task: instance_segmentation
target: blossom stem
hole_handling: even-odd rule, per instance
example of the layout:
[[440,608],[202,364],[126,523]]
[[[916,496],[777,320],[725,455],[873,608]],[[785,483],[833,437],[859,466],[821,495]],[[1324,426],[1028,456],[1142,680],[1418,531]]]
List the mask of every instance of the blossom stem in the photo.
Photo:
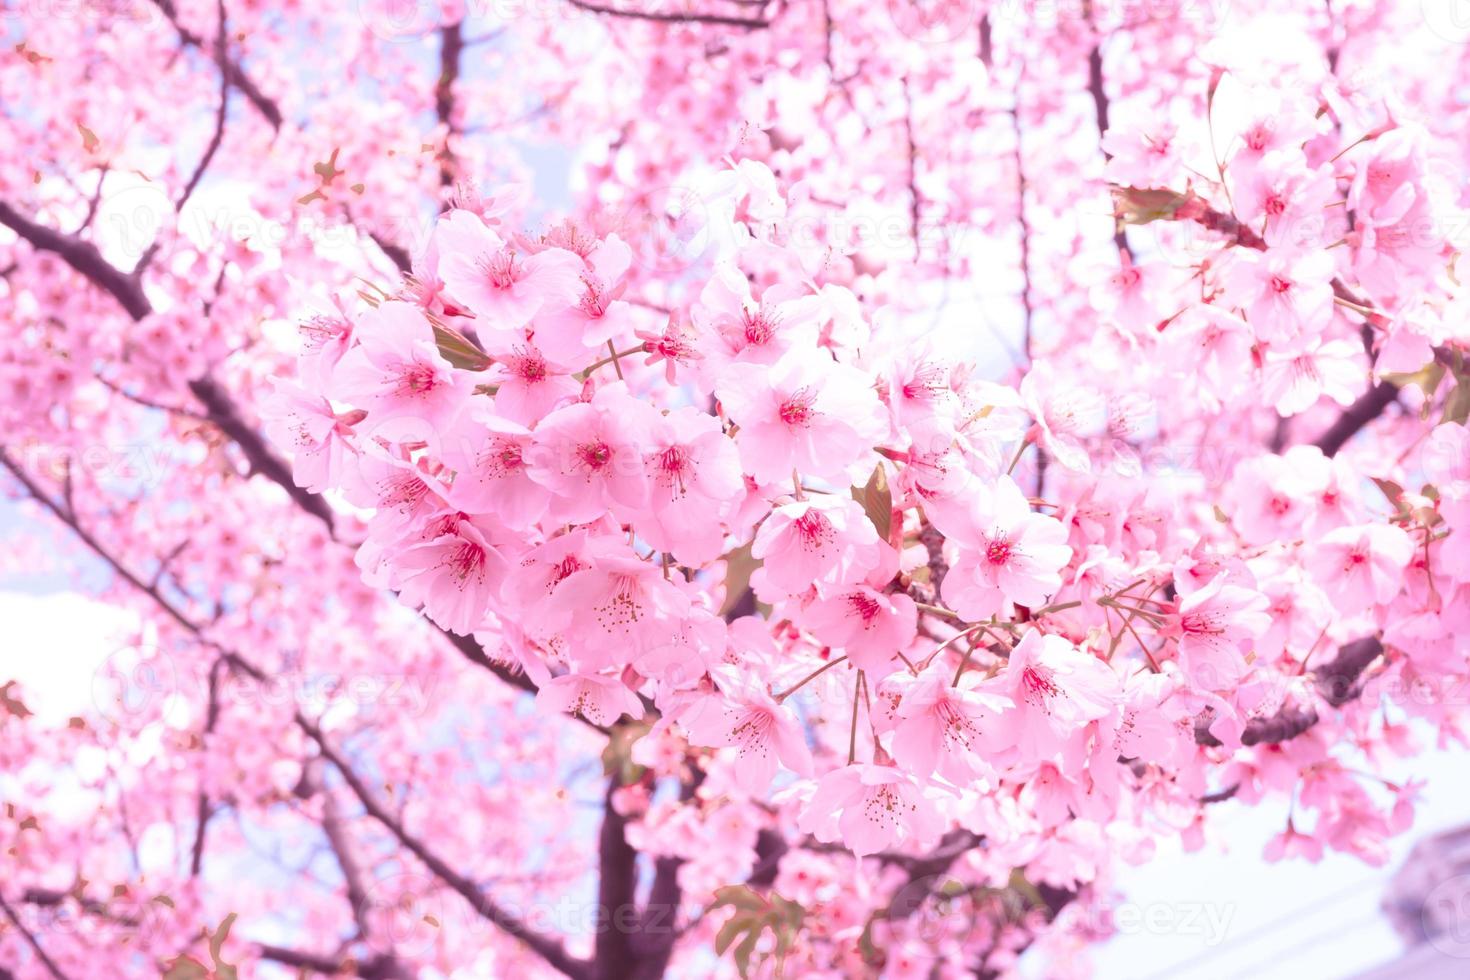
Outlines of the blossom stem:
[[940,643],[936,648],[924,661],[925,668],[947,647],[961,639],[969,636],[981,628],[979,624],[964,629]]
[[1131,617],[1123,617],[1123,625],[1139,645],[1141,650],[1148,661],[1154,673],[1160,673],[1161,669],[1150,650],[1136,631],[1131,622]]
[[924,603],[915,603],[916,608],[937,615],[952,619],[959,622],[965,622],[960,616],[952,611],[936,605]]
[[828,662],[802,679],[793,686],[780,693],[773,695],[773,699],[778,703],[782,703],[789,696],[830,668],[846,660],[846,656],[842,656]]
[[864,677],[864,672],[859,669],[855,683],[853,695],[853,708],[850,732],[849,753],[847,764],[852,765],[855,761],[858,720],[860,701],[858,696]]
[[1374,316],[1378,315],[1377,311],[1334,295],[1334,302],[1339,305],[1352,310],[1370,318]]
[[957,687],[961,679],[963,674],[970,664],[976,646],[972,643],[967,649],[954,675],[951,686]]
[[1006,471],[1006,475],[1010,475],[1018,464],[1029,442],[1023,439],[1008,466]]
[[1158,612],[1147,610],[1120,602],[1115,597],[1105,596],[1098,600],[1099,606],[1110,606],[1131,613],[1142,616],[1149,620],[1152,624],[1157,625],[1161,618],[1162,614]]
[[641,346],[632,348],[619,352],[615,350],[612,341],[608,341],[610,355],[595,362],[580,373],[580,378],[584,380],[595,371],[609,363],[613,364],[620,380],[623,376],[619,361],[622,356],[629,356],[638,352],[643,349]]
[[872,714],[870,690],[864,673],[859,673],[859,681],[862,689],[864,706],[869,719],[869,726],[873,744],[874,757],[875,761],[882,755],[883,751],[878,733],[872,723]]
[[1052,613],[1062,611],[1083,605],[1081,599],[1064,603],[1057,603],[1046,606],[1032,613],[1033,618]]

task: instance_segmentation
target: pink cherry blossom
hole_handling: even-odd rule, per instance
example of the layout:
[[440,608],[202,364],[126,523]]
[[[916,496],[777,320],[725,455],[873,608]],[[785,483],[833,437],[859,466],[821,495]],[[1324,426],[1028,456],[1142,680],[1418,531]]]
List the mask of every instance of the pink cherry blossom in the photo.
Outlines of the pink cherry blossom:
[[835,588],[859,582],[882,561],[881,542],[861,507],[849,498],[815,494],[805,500],[792,502],[772,510],[754,537],[751,554],[764,563],[752,581],[759,593],[775,598],[802,593],[818,583]]
[[1012,603],[1035,607],[1040,606],[1061,586],[1060,570],[1071,554],[1065,527],[1055,519],[1034,512],[1017,486],[1008,477],[999,477],[990,492],[979,495],[960,526],[953,528],[954,539],[958,542],[959,557],[943,580],[944,599],[966,620],[980,620],[1001,612]]
[[1308,556],[1308,569],[1319,580],[1338,611],[1352,614],[1391,600],[1403,583],[1403,575],[1414,551],[1413,541],[1401,528],[1391,525],[1367,524],[1340,528],[1325,535]]
[[812,756],[795,715],[747,676],[730,668],[716,668],[714,672],[720,686],[720,693],[710,695],[682,716],[681,721],[694,745],[736,748],[733,779],[748,793],[755,795],[765,792],[780,765],[804,777],[812,772]]
[[1268,601],[1264,595],[1229,583],[1228,576],[1220,575],[1201,588],[1192,591],[1180,599],[1178,610],[1178,645],[1181,662],[1187,674],[1204,690],[1219,690],[1233,688],[1245,674],[1247,667],[1241,648],[1243,643],[1265,631],[1270,621],[1266,613]]
[[467,404],[473,386],[469,377],[453,369],[437,349],[430,324],[417,307],[401,302],[388,302],[364,314],[359,344],[345,354],[333,374],[333,391],[368,412],[375,431],[387,432],[383,424],[395,421],[437,427],[447,426]]
[[882,593],[862,584],[841,589],[833,589],[828,596],[817,600],[802,612],[802,621],[817,637],[830,646],[840,648],[854,665],[879,677],[891,671],[897,664],[896,657],[909,647],[916,635],[917,609],[913,600],[904,594]]
[[980,687],[955,685],[948,669],[936,663],[903,689],[898,709],[892,745],[893,756],[899,764],[919,774],[935,772],[962,786],[984,769],[983,761],[1001,731],[999,712],[1012,704],[1009,698]]
[[891,766],[864,763],[835,769],[821,778],[798,823],[804,832],[812,833],[818,840],[831,841],[841,838],[855,855],[862,857],[907,841],[930,842],[937,837],[941,826],[938,811],[922,792],[912,777]]
[[471,212],[455,209],[436,229],[441,257],[438,269],[451,296],[474,312],[481,330],[502,333],[522,329],[543,307],[560,310],[577,302],[583,263],[575,254],[559,248],[549,248],[527,255],[513,243],[504,241]]
[[590,401],[571,404],[552,412],[537,425],[532,444],[524,458],[532,479],[554,494],[550,509],[554,519],[572,523],[590,521],[614,506],[633,513],[647,504],[649,489],[641,449],[653,420],[648,408],[614,384],[598,391]]
[[855,368],[834,362],[829,355],[796,351],[772,365],[739,363],[726,370],[715,390],[726,412],[740,427],[737,437],[743,467],[759,482],[772,483],[788,479],[795,470],[823,480],[853,479],[872,468],[872,445],[886,426],[870,379]]
[[1108,715],[1122,694],[1118,676],[1104,663],[1072,646],[1065,638],[1029,630],[1011,652],[996,690],[1011,699],[1015,707],[1001,716],[1000,744],[1012,745],[1025,758],[1043,758],[1060,749],[1069,740],[1079,736],[1085,723]]

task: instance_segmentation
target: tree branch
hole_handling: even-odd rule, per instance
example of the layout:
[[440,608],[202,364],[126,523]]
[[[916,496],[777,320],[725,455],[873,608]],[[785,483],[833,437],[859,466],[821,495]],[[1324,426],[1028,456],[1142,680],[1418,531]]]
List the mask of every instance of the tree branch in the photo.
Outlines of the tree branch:
[[134,320],[141,320],[154,312],[138,280],[124,273],[106,261],[92,243],[57,231],[26,218],[4,201],[0,201],[0,223],[11,229],[35,249],[56,254],[72,268],[116,299]]
[[[422,843],[407,833],[397,818],[377,801],[353,769],[335,750],[317,725],[298,710],[293,717],[295,724],[317,745],[321,755],[337,769],[369,815],[376,820],[448,886],[466,898],[478,913],[539,954],[553,967],[576,980],[587,980],[586,962],[572,958],[558,941],[540,934],[500,907],[472,882],[461,876]],[[145,584],[35,484],[4,450],[0,447],[0,464],[14,475],[35,499],[70,527],[86,545],[132,586],[153,600],[158,607],[199,642],[217,652],[230,665],[254,680],[265,680],[268,675],[240,654],[209,638],[202,627],[195,623],[156,589]]]
[[[134,320],[142,320],[154,312],[136,277],[123,273],[105,260],[93,243],[64,234],[26,218],[5,202],[0,200],[0,221],[36,249],[56,254],[77,272],[114,297]],[[296,485],[288,464],[271,450],[256,430],[245,422],[230,396],[208,376],[189,382],[189,389],[207,409],[206,418],[234,441],[246,457],[253,471],[279,484],[299,507],[323,521],[331,532],[336,530],[333,514],[323,498]],[[466,657],[516,687],[534,693],[536,688],[529,680],[488,659],[478,641],[443,631]]]
[[[1385,651],[1378,636],[1367,636],[1341,646],[1334,660],[1313,670],[1315,689],[1331,707],[1339,707],[1360,695],[1362,690],[1357,682],[1363,671]],[[1243,745],[1276,744],[1301,735],[1317,724],[1320,718],[1316,707],[1289,705],[1268,716],[1250,719],[1245,725],[1241,739]],[[1200,745],[1217,747],[1223,744],[1209,729],[1212,718],[1195,726],[1195,741]]]
[[380,803],[347,761],[336,751],[317,725],[298,712],[296,716],[297,724],[317,745],[322,757],[333,765],[369,815],[383,827],[438,878],[467,901],[476,912],[541,956],[550,966],[574,980],[586,980],[590,976],[588,962],[571,957],[560,941],[538,932],[500,906],[469,879],[461,875],[443,859],[407,830],[395,815]]
[[[202,156],[179,196],[174,203],[175,213],[179,212],[189,200],[222,143],[227,115],[230,87],[226,41],[227,21],[223,0],[217,0],[218,31],[215,43],[215,57],[220,69],[220,85],[219,104],[216,116],[214,132]],[[132,275],[136,277],[148,268],[162,244],[162,237],[156,237],[134,267]]]
[[637,853],[625,840],[626,818],[614,807],[614,794],[621,784],[616,771],[608,780],[598,846],[599,886],[598,892],[599,918],[594,950],[593,976],[598,980],[626,980],[633,972],[637,960],[630,940],[638,922],[630,917],[636,913],[636,897],[638,880]]
[[1312,443],[1326,456],[1332,457],[1355,435],[1383,413],[1388,407],[1396,401],[1400,391],[1399,387],[1391,382],[1381,380],[1341,412],[1332,425]]
[[442,187],[451,187],[455,181],[456,161],[450,143],[457,133],[455,113],[454,87],[460,75],[461,57],[465,45],[461,21],[440,29],[440,71],[435,90],[435,105],[437,118],[445,128],[445,143],[440,162],[440,183]]
[[0,896],[0,910],[31,947],[54,980],[69,980],[68,976],[59,967],[40,944],[33,933],[23,924],[12,908],[4,899]]
[[605,6],[585,0],[566,0],[574,7],[589,12],[619,18],[626,18],[661,23],[684,23],[726,26],[754,30],[770,27],[770,20],[756,19],[709,13],[678,13],[643,11]]
[[[284,120],[278,105],[261,91],[249,77],[237,61],[224,59],[221,66],[228,83],[240,91],[270,124],[275,132],[280,130]],[[204,47],[204,38],[185,27],[179,22],[174,0],[152,0],[175,28],[181,41],[187,46],[199,49]]]

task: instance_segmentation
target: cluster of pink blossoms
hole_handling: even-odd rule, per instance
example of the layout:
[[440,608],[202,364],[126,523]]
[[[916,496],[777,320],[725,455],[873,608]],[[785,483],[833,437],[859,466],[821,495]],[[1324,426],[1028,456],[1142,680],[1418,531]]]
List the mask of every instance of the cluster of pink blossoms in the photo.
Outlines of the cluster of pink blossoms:
[[[1439,426],[1421,449],[1426,491],[1373,503],[1358,476],[1313,444],[1247,460],[1217,496],[1193,485],[1162,493],[1135,451],[1152,399],[1038,362],[1015,388],[989,381],[945,339],[889,308],[871,309],[824,247],[797,233],[809,200],[784,193],[767,165],[745,158],[715,178],[703,200],[709,254],[670,273],[669,306],[632,298],[648,277],[623,239],[571,221],[536,236],[509,226],[520,195],[465,192],[441,219],[405,286],[305,324],[298,382],[282,381],[273,411],[279,439],[294,451],[297,482],[373,512],[357,558],[365,576],[454,633],[473,634],[536,682],[541,706],[610,727],[623,718],[654,723],[636,757],[673,772],[693,750],[716,791],[784,809],[810,839],[867,855],[965,830],[986,840],[986,862],[1067,889],[1096,876],[1103,841],[1140,855],[1158,820],[1197,838],[1201,800],[1220,793],[1250,800],[1298,785],[1325,841],[1372,858],[1407,817],[1415,787],[1389,783],[1390,799],[1368,792],[1309,728],[1368,684],[1462,671],[1470,560],[1450,543],[1470,530],[1466,429],[1456,421]],[[1210,232],[1212,255],[1189,274],[1165,261],[1127,258],[1099,303],[1113,330],[1163,368],[1142,389],[1185,383],[1202,402],[1272,407],[1283,417],[1361,393],[1366,330],[1382,371],[1417,368],[1448,348],[1425,312],[1454,298],[1438,291],[1445,247],[1414,251],[1391,228],[1431,206],[1423,141],[1397,128],[1347,148],[1309,108],[1282,104],[1250,124],[1214,198],[1173,178],[1193,172],[1177,139],[1109,134],[1121,208]],[[1334,189],[1345,189],[1355,225],[1323,241],[1302,239],[1300,223],[1332,210]],[[673,812],[645,797],[629,802],[650,829]],[[1059,466],[1028,495],[1033,456]],[[1273,757],[1238,751],[1262,743],[1283,745]],[[1351,671],[1349,650],[1372,652]]]

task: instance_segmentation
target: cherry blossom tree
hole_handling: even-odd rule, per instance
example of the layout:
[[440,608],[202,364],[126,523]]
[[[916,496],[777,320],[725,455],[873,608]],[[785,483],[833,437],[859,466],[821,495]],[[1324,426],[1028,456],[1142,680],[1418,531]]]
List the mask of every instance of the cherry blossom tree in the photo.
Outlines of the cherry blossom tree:
[[1281,820],[1261,860],[1318,860],[1331,849],[1377,864],[1414,819],[1417,754],[1467,737],[1470,616],[1470,301],[1456,270],[1466,234],[1468,35],[1419,2],[679,0],[265,4],[156,0],[50,5],[37,0],[7,10],[0,62],[0,306],[9,329],[0,353],[0,469],[22,521],[7,529],[7,576],[56,570],[120,616],[113,654],[73,678],[91,704],[70,717],[45,711],[23,665],[71,651],[10,648],[0,674],[0,977],[473,976],[1003,976],[1033,958],[1052,976],[1085,970],[1085,946],[1107,937],[1115,871],[1170,841],[1204,847],[1221,807],[1256,806]]

